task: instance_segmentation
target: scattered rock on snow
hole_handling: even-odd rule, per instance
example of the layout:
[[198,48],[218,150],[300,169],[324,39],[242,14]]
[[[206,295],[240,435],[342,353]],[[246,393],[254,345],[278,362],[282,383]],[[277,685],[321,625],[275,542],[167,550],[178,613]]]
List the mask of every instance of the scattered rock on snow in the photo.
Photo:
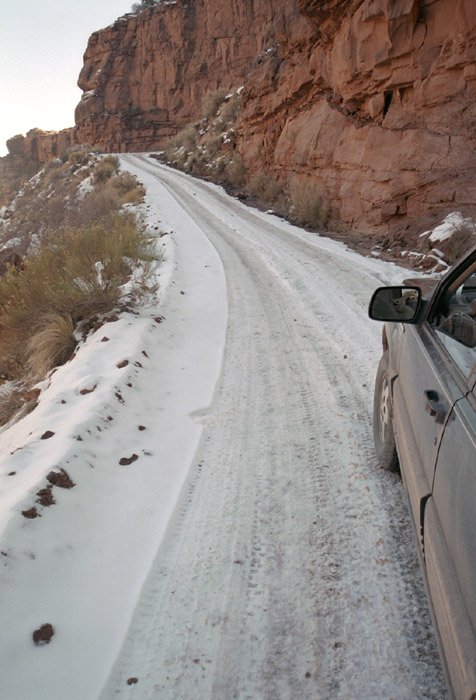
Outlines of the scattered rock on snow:
[[62,467],[59,472],[52,471],[48,474],[47,479],[51,484],[61,488],[69,489],[74,487],[75,484],[65,470]]
[[36,507],[35,506],[31,508],[23,511],[22,510],[22,514],[25,518],[30,519],[34,519],[40,516],[38,512]]
[[36,502],[43,506],[47,507],[52,505],[56,503],[52,493],[53,484],[49,484],[46,488],[40,489],[37,495],[38,497]]
[[49,430],[45,432],[41,437],[42,440],[48,439],[54,436],[56,434],[52,431]]
[[51,640],[54,635],[54,627],[49,623],[44,624],[38,629],[33,632],[33,640],[35,645],[40,646],[48,644]]
[[129,465],[134,462],[138,459],[138,455],[136,454],[132,454],[132,456],[128,458],[124,457],[120,459],[119,463],[122,467],[123,466]]
[[94,392],[97,386],[97,384],[96,384],[91,388],[90,389],[86,388],[82,389],[79,393],[82,395],[85,395]]

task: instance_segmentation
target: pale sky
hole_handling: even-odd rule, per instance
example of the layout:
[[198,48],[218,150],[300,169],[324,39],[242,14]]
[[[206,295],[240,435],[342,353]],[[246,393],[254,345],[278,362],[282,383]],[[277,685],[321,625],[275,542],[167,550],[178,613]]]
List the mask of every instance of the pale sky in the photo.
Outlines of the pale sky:
[[76,85],[89,36],[95,31],[109,25],[118,17],[130,11],[134,0],[0,0],[0,156],[6,155],[6,139],[36,127],[46,130],[60,130],[74,125],[74,110],[81,97],[81,92]]

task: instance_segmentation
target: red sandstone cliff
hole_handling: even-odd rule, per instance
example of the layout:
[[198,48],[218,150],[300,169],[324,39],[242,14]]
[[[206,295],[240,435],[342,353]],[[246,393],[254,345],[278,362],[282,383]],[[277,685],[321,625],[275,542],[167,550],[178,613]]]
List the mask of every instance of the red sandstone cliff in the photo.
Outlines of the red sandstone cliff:
[[81,141],[103,141],[116,150],[148,149],[162,136],[201,116],[201,99],[208,89],[245,85],[237,147],[248,169],[269,168],[285,182],[293,177],[317,178],[330,202],[335,219],[362,230],[404,226],[457,208],[469,212],[476,203],[476,7],[474,0],[273,0],[237,3],[233,0],[193,0],[163,4],[91,36],[79,82],[86,94],[77,110],[77,126]]
[[425,226],[455,208],[471,215],[476,209],[476,3],[472,0],[183,0],[162,3],[135,16],[130,14],[90,37],[78,83],[85,93],[77,108],[74,141],[103,144],[110,151],[143,150],[156,146],[160,139],[201,117],[201,99],[211,89],[244,86],[242,111],[237,127],[237,148],[248,170],[269,169],[285,183],[295,178],[318,180],[329,202],[334,219],[351,228],[382,231]]

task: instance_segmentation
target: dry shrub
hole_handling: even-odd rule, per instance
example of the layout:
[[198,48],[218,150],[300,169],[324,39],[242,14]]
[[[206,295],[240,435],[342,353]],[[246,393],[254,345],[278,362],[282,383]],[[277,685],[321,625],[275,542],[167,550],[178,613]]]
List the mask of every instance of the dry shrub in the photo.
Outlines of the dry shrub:
[[324,227],[328,219],[329,210],[326,202],[317,183],[311,181],[301,182],[294,180],[291,184],[290,189],[291,207],[290,211],[291,217],[297,224],[314,228],[320,228]]
[[231,161],[227,163],[225,170],[225,176],[227,181],[232,187],[239,188],[244,184],[246,172],[241,158],[237,154]]
[[282,193],[282,188],[279,182],[263,171],[256,171],[251,177],[247,186],[247,190],[251,195],[268,202],[275,202]]
[[48,312],[38,318],[35,331],[28,340],[28,364],[35,375],[43,376],[54,367],[62,365],[70,359],[76,346],[76,339],[74,333],[74,327],[71,317],[67,314],[63,315],[55,312]]
[[45,167],[43,177],[43,183],[45,187],[47,187],[57,182],[64,174],[62,161],[58,159],[49,161]]
[[221,105],[220,110],[220,115],[221,119],[225,125],[227,125],[235,122],[239,114],[241,107],[241,95],[235,92],[232,96]]
[[138,185],[131,190],[130,190],[123,195],[122,201],[125,205],[127,203],[132,204],[137,204],[141,203],[146,193],[145,189],[142,185]]
[[219,153],[222,146],[223,140],[221,135],[213,135],[203,141],[203,145],[205,148],[209,157],[212,158],[216,157]]
[[125,170],[109,180],[109,184],[118,194],[122,203],[140,203],[145,195],[145,189],[136,177]]
[[202,101],[202,112],[204,117],[210,119],[216,115],[225,98],[229,91],[223,88],[220,88],[216,90],[211,90],[206,93]]
[[68,164],[71,166],[76,166],[85,162],[87,162],[88,158],[88,151],[83,148],[78,150],[74,150],[68,154]]
[[92,224],[97,221],[109,220],[111,216],[120,209],[121,203],[121,199],[118,190],[108,184],[108,186],[97,188],[87,193],[81,201],[77,202],[72,216],[68,221],[69,226],[73,226],[75,221],[80,221],[85,226]]
[[118,171],[119,165],[119,160],[117,156],[108,155],[100,159],[93,169],[93,180],[94,184],[100,184],[104,183]]
[[[43,350],[41,360],[29,359],[40,331],[45,346],[54,347],[54,362],[70,354],[72,345],[71,326],[98,313],[105,313],[118,306],[122,293],[121,287],[129,280],[132,270],[141,266],[145,269],[142,276],[133,283],[130,294],[138,298],[147,291],[152,272],[150,264],[156,258],[152,246],[152,240],[131,214],[112,214],[108,221],[100,221],[82,228],[70,229],[50,238],[47,244],[41,244],[37,251],[26,259],[23,271],[11,269],[0,281],[0,358],[14,358],[16,371],[19,366],[26,372],[30,364],[46,367]],[[1,367],[8,377],[8,365]]]
[[164,142],[163,147],[168,160],[172,161],[176,160],[180,150],[182,150],[185,154],[194,149],[196,144],[196,129],[194,125],[189,125],[175,135],[169,138]]

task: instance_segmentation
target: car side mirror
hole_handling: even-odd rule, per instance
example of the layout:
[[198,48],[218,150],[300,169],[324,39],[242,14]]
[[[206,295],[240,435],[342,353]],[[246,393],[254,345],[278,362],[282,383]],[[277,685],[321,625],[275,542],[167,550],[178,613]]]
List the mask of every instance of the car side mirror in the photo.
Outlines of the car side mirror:
[[371,319],[381,321],[411,323],[416,319],[421,305],[422,293],[420,287],[397,286],[399,287],[383,287],[376,290],[373,295],[369,305],[369,315]]

